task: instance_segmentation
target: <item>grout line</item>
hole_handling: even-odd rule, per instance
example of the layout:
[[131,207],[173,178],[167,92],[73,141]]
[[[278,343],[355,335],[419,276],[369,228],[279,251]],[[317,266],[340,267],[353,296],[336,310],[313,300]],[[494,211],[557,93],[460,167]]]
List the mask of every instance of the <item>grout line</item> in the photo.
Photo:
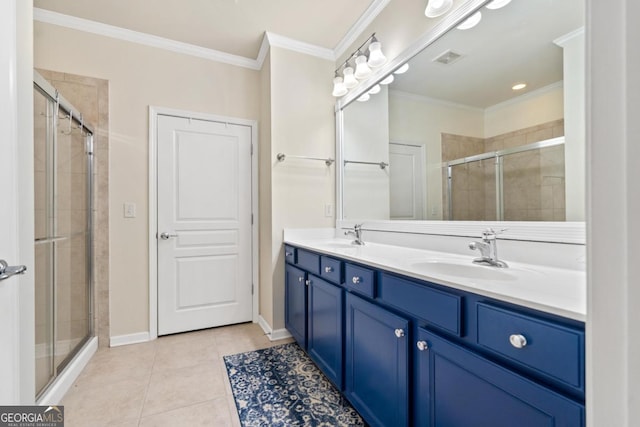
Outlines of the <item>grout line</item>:
[[145,390],[142,401],[142,404],[139,411],[138,422],[137,426],[140,426],[143,411],[146,404],[148,393],[150,386],[151,378],[153,374],[157,356],[158,352],[158,346],[156,341],[154,348],[154,355],[149,374],[147,385],[145,388]]

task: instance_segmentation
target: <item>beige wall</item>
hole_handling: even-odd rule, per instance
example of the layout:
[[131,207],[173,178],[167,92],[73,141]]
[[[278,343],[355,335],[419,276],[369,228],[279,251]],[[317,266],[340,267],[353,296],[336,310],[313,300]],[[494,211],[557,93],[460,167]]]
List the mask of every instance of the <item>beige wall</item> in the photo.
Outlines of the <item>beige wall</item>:
[[[263,160],[262,164],[270,167],[271,179],[271,201],[270,248],[271,272],[261,271],[261,289],[272,289],[271,301],[265,301],[269,296],[262,297],[265,304],[271,303],[271,307],[261,305],[261,312],[272,313],[271,327],[275,330],[284,328],[284,271],[283,228],[334,227],[335,217],[324,217],[324,204],[335,204],[335,164],[329,167],[320,161],[288,159],[281,163],[276,161],[277,153],[324,158],[335,156],[334,99],[331,95],[331,78],[334,63],[329,61],[279,48],[270,48],[270,79],[271,153],[262,153]],[[262,248],[270,243],[261,241]],[[263,234],[268,232],[263,222]]]
[[[95,35],[37,22],[34,25],[34,67],[95,77],[108,80],[110,85],[110,238],[111,258],[110,262],[111,336],[149,331],[148,286],[148,107],[152,105],[250,119],[259,118],[259,72]],[[123,219],[123,202],[134,202],[137,206],[137,218]]]

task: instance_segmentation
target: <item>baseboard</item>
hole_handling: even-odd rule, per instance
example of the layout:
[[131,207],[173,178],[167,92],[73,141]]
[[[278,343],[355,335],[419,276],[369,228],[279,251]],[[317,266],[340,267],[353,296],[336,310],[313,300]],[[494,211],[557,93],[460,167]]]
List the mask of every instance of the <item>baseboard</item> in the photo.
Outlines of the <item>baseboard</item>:
[[131,334],[116,336],[112,336],[110,339],[110,347],[114,347],[133,344],[141,343],[150,341],[150,332],[142,332],[140,333]]
[[283,339],[290,338],[291,334],[285,329],[281,329],[273,330],[266,320],[261,316],[258,317],[258,323],[268,337],[269,337],[270,341],[275,341]]
[[83,346],[75,357],[62,372],[55,381],[37,401],[37,405],[59,405],[67,392],[89,362],[97,350],[98,346],[98,337],[93,337]]

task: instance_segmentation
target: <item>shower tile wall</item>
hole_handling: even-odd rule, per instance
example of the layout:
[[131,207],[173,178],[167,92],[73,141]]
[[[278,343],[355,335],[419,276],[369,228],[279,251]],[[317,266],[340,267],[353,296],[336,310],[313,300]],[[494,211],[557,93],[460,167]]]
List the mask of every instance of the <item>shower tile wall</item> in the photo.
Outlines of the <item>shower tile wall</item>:
[[[504,220],[535,221],[565,221],[565,193],[564,146],[557,146],[538,150],[510,155],[503,158]],[[492,220],[496,218],[495,164],[493,160],[485,160],[452,167],[453,218],[449,218],[446,170],[443,170],[443,218],[458,220]],[[448,134],[442,134],[442,162],[482,153],[520,146],[564,135],[564,122],[562,119],[485,139]]]
[[[93,256],[94,270],[94,286],[95,292],[93,304],[95,332],[101,346],[109,346],[109,285],[108,203],[108,152],[109,106],[108,81],[94,78],[39,69],[38,72],[46,79],[72,104],[83,113],[84,122],[94,129],[94,209],[93,215],[94,229]],[[60,201],[71,210],[73,215],[82,215],[87,202],[78,198],[66,201],[65,197],[77,186],[83,184],[77,179],[75,173],[82,172],[77,168],[86,167],[84,162],[71,162],[61,165],[64,181],[60,193]],[[76,292],[61,295],[58,304],[61,308],[70,307],[67,328],[63,330],[71,337],[76,336],[74,328],[80,327],[80,301],[87,297]],[[72,262],[80,252],[85,250],[84,239],[78,238],[70,241],[62,254],[68,258],[59,262],[70,262],[69,276],[78,278],[86,274],[85,264]],[[70,160],[78,153],[69,152]],[[70,137],[79,138],[79,134],[72,134]],[[80,147],[75,143],[67,147]]]

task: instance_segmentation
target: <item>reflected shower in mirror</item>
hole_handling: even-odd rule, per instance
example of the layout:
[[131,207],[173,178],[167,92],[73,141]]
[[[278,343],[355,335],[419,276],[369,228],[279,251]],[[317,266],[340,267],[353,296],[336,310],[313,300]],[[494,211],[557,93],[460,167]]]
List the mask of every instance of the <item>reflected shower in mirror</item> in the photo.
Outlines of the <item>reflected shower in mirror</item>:
[[466,31],[454,28],[408,61],[408,72],[394,75],[394,80],[364,102],[353,101],[343,109],[343,219],[372,220],[571,221],[584,221],[584,0],[512,0],[504,8],[483,11],[480,23]]

